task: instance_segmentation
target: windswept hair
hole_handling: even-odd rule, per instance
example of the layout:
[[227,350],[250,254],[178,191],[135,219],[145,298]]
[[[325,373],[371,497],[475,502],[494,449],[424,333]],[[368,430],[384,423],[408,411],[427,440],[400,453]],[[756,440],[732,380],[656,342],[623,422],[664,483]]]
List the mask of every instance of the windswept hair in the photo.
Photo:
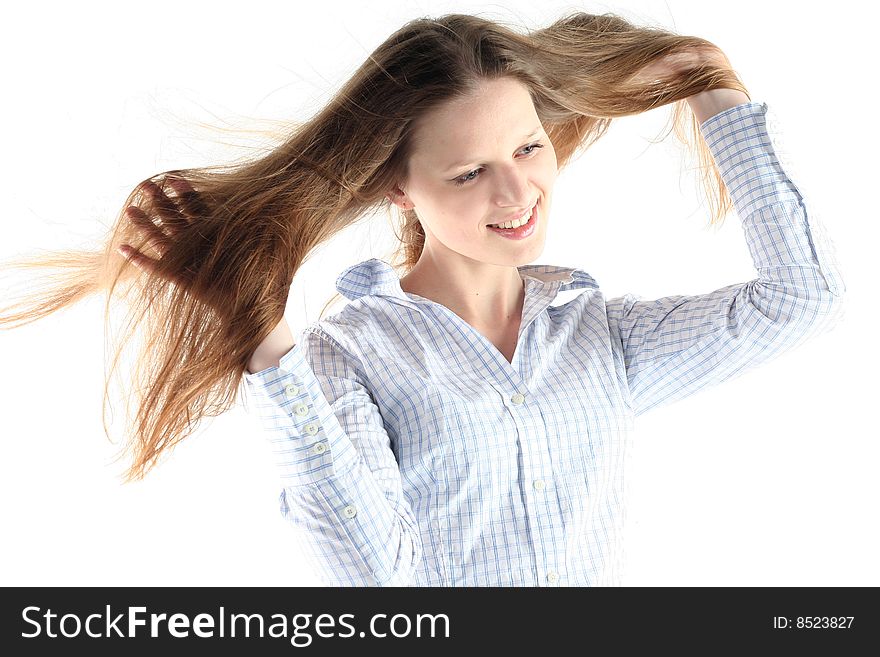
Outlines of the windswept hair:
[[[471,15],[453,14],[409,21],[377,47],[323,109],[294,129],[272,151],[230,165],[180,169],[159,173],[139,183],[127,197],[102,244],[95,249],[44,252],[4,264],[7,269],[53,270],[35,279],[43,287],[0,309],[0,327],[13,329],[106,290],[105,326],[107,330],[113,298],[127,310],[124,332],[118,338],[104,388],[104,430],[109,439],[106,420],[109,381],[137,327],[143,332],[128,381],[134,387],[137,414],[127,428],[123,456],[130,454],[123,483],[143,479],[164,451],[195,432],[202,417],[218,415],[234,406],[251,355],[283,317],[293,277],[313,250],[367,213],[392,209],[386,194],[406,178],[417,119],[443,103],[471,94],[483,81],[505,77],[518,80],[528,88],[538,116],[555,149],[560,169],[605,133],[613,118],[634,115],[717,87],[747,91],[726,60],[679,67],[659,77],[642,74],[656,64],[697,53],[721,52],[712,42],[651,27],[637,27],[617,15],[574,12],[543,28],[523,33],[498,22]],[[184,179],[197,192],[199,213],[162,255],[154,272],[135,267],[116,250],[126,243],[150,255],[150,243],[134,226],[127,207],[156,210],[142,186],[148,180],[173,194],[170,179]],[[687,102],[677,102],[671,117],[676,137],[698,156],[712,224],[720,224],[733,205]],[[400,245],[390,262],[403,275],[418,261],[424,245],[424,233],[414,210],[397,211]],[[190,284],[178,285],[171,278],[184,274]]]

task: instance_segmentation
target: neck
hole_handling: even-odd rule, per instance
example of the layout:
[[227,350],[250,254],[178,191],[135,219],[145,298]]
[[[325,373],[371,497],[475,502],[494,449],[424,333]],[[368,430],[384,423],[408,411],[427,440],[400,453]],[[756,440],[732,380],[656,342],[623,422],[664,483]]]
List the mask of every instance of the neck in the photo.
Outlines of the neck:
[[429,259],[423,257],[409,273],[400,279],[401,288],[406,292],[418,295],[445,306],[473,326],[496,329],[521,319],[524,297],[524,284],[516,267],[491,265],[486,263],[473,262],[457,267],[444,266],[441,270]]

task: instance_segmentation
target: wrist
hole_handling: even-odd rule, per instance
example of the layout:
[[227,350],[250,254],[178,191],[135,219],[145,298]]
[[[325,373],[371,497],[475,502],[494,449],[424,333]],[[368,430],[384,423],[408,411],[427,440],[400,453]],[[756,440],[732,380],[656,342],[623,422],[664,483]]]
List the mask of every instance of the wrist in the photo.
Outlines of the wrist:
[[247,368],[250,373],[255,373],[273,366],[278,366],[281,357],[291,350],[295,345],[292,333],[286,319],[282,318],[280,322],[260,344],[250,358]]
[[751,102],[750,97],[745,93],[736,89],[720,88],[704,91],[691,96],[686,99],[696,117],[697,121],[701,124],[710,118],[723,111],[741,104]]

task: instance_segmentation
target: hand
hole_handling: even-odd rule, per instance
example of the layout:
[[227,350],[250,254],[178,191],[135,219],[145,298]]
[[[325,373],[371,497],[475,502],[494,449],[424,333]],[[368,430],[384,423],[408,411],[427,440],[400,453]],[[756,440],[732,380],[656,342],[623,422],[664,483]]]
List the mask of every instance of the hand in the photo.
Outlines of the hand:
[[[158,259],[151,258],[128,244],[122,244],[117,251],[136,266],[146,272],[154,272],[159,261],[164,255],[171,242],[180,229],[188,225],[194,215],[193,200],[196,193],[187,181],[169,177],[168,182],[180,197],[176,200],[171,198],[152,180],[146,180],[137,187],[149,200],[149,205],[155,208],[155,214],[151,216],[138,206],[134,205],[127,207],[124,214],[146,239],[146,243],[160,255]],[[178,280],[182,283],[187,281]]]
[[[145,239],[144,243],[158,254],[159,258],[153,258],[139,251],[129,244],[124,243],[118,248],[119,253],[139,269],[149,273],[155,273],[161,260],[169,248],[184,230],[190,227],[193,222],[208,214],[200,196],[185,179],[168,175],[165,181],[176,194],[172,197],[168,196],[159,185],[148,179],[138,186],[138,190],[144,193],[149,214],[140,207],[134,205],[126,207],[124,214],[136,229],[136,233]],[[280,358],[295,345],[290,328],[282,314],[281,320],[260,344],[249,360],[249,372],[255,372],[279,363]],[[195,274],[190,267],[168,275],[172,282],[186,289],[190,288]],[[206,304],[222,315],[220,309],[215,303],[205,300]]]
[[[123,243],[117,251],[135,266],[148,273],[155,273],[161,260],[183,230],[189,228],[194,220],[207,215],[207,211],[199,195],[185,179],[168,174],[164,182],[176,193],[174,197],[168,196],[161,187],[151,180],[143,181],[137,188],[147,198],[146,207],[150,210],[150,214],[136,205],[127,206],[124,213],[146,245],[158,254],[158,258],[154,258],[136,249],[131,244]],[[190,267],[180,271],[167,274],[168,278],[177,285],[187,289],[191,287],[195,272]]]
[[653,62],[644,68],[631,78],[631,81],[641,84],[647,84],[662,79],[666,79],[696,68],[704,64],[709,64],[721,68],[732,69],[729,59],[720,49],[713,45],[701,46],[696,46],[684,51],[673,52]]

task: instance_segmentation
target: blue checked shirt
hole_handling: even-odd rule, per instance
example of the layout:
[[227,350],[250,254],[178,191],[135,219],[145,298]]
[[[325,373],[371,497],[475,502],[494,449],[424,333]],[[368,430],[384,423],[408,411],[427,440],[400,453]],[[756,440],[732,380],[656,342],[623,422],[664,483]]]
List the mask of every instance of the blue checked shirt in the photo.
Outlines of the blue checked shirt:
[[[829,329],[842,317],[843,283],[832,242],[792,178],[773,113],[765,103],[749,102],[724,110],[700,125],[735,205],[759,278],[703,294],[646,300],[631,294],[606,300],[593,277],[580,269],[541,265],[519,266],[525,294],[517,347],[511,363],[485,337],[443,305],[403,291],[392,267],[375,258],[344,270],[336,287],[349,301],[341,312],[308,326],[278,366],[244,376],[245,389],[274,452],[280,472],[280,511],[292,525],[310,564],[328,586],[620,586],[622,570],[626,464],[635,416],[736,376]],[[567,303],[551,305],[560,291],[583,289]]]

